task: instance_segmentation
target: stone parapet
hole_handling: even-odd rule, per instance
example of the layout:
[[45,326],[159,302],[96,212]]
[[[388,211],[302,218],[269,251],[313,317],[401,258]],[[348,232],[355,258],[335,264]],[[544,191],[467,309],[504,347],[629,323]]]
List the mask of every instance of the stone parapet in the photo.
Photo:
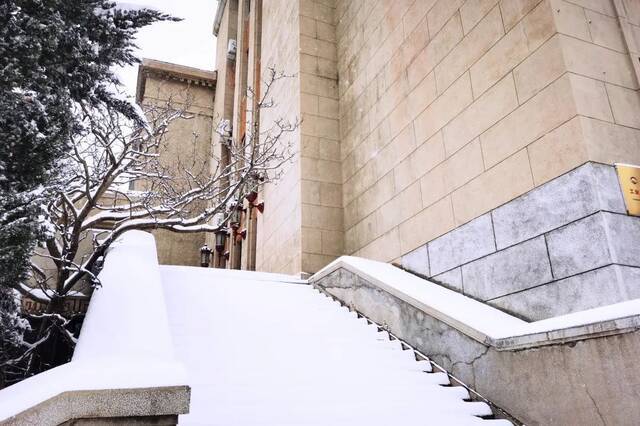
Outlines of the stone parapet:
[[537,320],[640,297],[640,219],[626,215],[624,203],[615,172],[613,167],[595,163],[587,163],[435,239],[402,257],[403,268],[434,280],[450,288],[528,319]]
[[312,283],[385,328],[417,349],[485,397],[526,424],[564,425],[571,424],[610,424],[631,425],[640,415],[634,389],[640,377],[633,361],[634,354],[640,349],[640,319],[637,302],[631,310],[619,304],[595,311],[530,323],[518,320],[481,303],[444,289],[385,265],[368,265],[364,259],[340,258],[311,278]]

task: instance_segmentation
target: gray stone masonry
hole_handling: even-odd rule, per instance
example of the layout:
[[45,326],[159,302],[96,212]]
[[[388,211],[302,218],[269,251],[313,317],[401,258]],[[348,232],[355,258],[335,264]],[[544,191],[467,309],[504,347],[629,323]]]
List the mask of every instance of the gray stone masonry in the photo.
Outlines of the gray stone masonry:
[[499,350],[495,347],[482,344],[463,333],[376,286],[359,276],[345,269],[339,269],[313,283],[379,324],[385,324],[390,331],[426,355],[494,403],[528,425],[636,425],[640,416],[640,405],[637,401],[640,371],[637,367],[636,355],[640,350],[640,333],[637,329],[621,334],[595,337],[564,344],[525,348],[520,350]]
[[595,163],[587,163],[433,240],[402,257],[403,268],[434,279],[448,287],[527,319],[536,320],[640,297],[640,218],[627,216],[615,169],[611,166]]

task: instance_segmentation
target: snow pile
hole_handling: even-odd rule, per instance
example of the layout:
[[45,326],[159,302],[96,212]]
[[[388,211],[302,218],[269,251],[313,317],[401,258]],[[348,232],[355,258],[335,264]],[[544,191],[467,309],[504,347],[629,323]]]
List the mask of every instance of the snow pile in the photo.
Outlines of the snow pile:
[[310,286],[280,281],[281,277],[255,273],[218,271],[214,269],[160,266],[169,318],[177,356],[186,366],[192,391],[190,413],[180,416],[180,425],[312,425],[331,426],[422,424],[440,425],[511,424],[503,420],[484,420],[476,416],[491,414],[486,403],[464,401],[469,395],[463,387],[441,387],[449,381],[444,373],[426,373],[432,369],[428,362],[415,360],[411,351],[403,351],[398,341],[390,341],[386,332],[382,333]]
[[102,286],[94,292],[73,357],[73,361],[81,361],[124,358],[125,360],[140,359],[162,359],[166,361],[173,361],[173,346],[169,332],[165,304],[157,258],[155,242],[151,234],[141,231],[129,231],[112,244],[107,254],[103,270],[100,275]]
[[172,341],[170,335],[154,240],[151,234],[139,231],[129,231],[116,241],[108,252],[103,270],[100,275],[102,286],[94,292],[74,355],[71,362],[25,380],[0,391],[0,420],[5,419],[63,392],[79,390],[116,389],[185,385],[187,376],[182,365],[175,360]]
[[373,284],[479,341],[484,342],[487,337],[491,339],[501,339],[548,332],[640,315],[640,299],[632,300],[564,315],[534,322],[527,322],[480,302],[404,271],[390,264],[357,257],[343,256],[335,260],[313,276],[310,280],[317,280],[342,267],[366,278]]

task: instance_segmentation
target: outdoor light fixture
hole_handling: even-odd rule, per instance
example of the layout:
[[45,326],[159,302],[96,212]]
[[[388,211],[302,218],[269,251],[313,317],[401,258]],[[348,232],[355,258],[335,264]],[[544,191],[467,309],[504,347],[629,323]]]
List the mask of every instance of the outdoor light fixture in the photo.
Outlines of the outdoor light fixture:
[[226,241],[227,233],[223,228],[219,228],[215,233],[215,248],[216,252],[220,254],[224,251]]
[[250,191],[245,197],[247,201],[251,204],[253,204],[257,198],[258,194],[256,191]]
[[205,245],[201,247],[200,252],[201,267],[209,267],[211,258],[212,251],[208,246],[206,243]]
[[238,206],[234,206],[230,215],[229,222],[231,227],[235,230],[240,227],[241,218],[241,214],[242,208],[239,204]]

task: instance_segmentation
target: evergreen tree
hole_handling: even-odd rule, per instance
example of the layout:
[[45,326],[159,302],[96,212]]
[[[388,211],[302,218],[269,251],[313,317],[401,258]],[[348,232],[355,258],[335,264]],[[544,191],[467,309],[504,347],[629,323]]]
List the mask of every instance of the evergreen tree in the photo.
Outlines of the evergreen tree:
[[[68,151],[70,139],[80,130],[77,110],[107,106],[134,120],[139,119],[135,107],[118,96],[115,90],[119,84],[112,67],[136,64],[134,36],[139,29],[154,22],[175,19],[158,11],[143,8],[119,7],[116,3],[103,0],[5,0],[0,3],[0,286],[5,296],[10,294],[6,288],[20,288],[20,283],[27,278],[29,259],[37,241],[42,241],[50,231],[41,225],[42,207],[50,200],[48,184],[61,167],[59,161]],[[0,325],[12,324],[9,319],[14,318],[17,305],[8,302],[0,304]],[[4,342],[20,342],[17,337]],[[20,327],[15,327],[15,332],[20,334]]]

